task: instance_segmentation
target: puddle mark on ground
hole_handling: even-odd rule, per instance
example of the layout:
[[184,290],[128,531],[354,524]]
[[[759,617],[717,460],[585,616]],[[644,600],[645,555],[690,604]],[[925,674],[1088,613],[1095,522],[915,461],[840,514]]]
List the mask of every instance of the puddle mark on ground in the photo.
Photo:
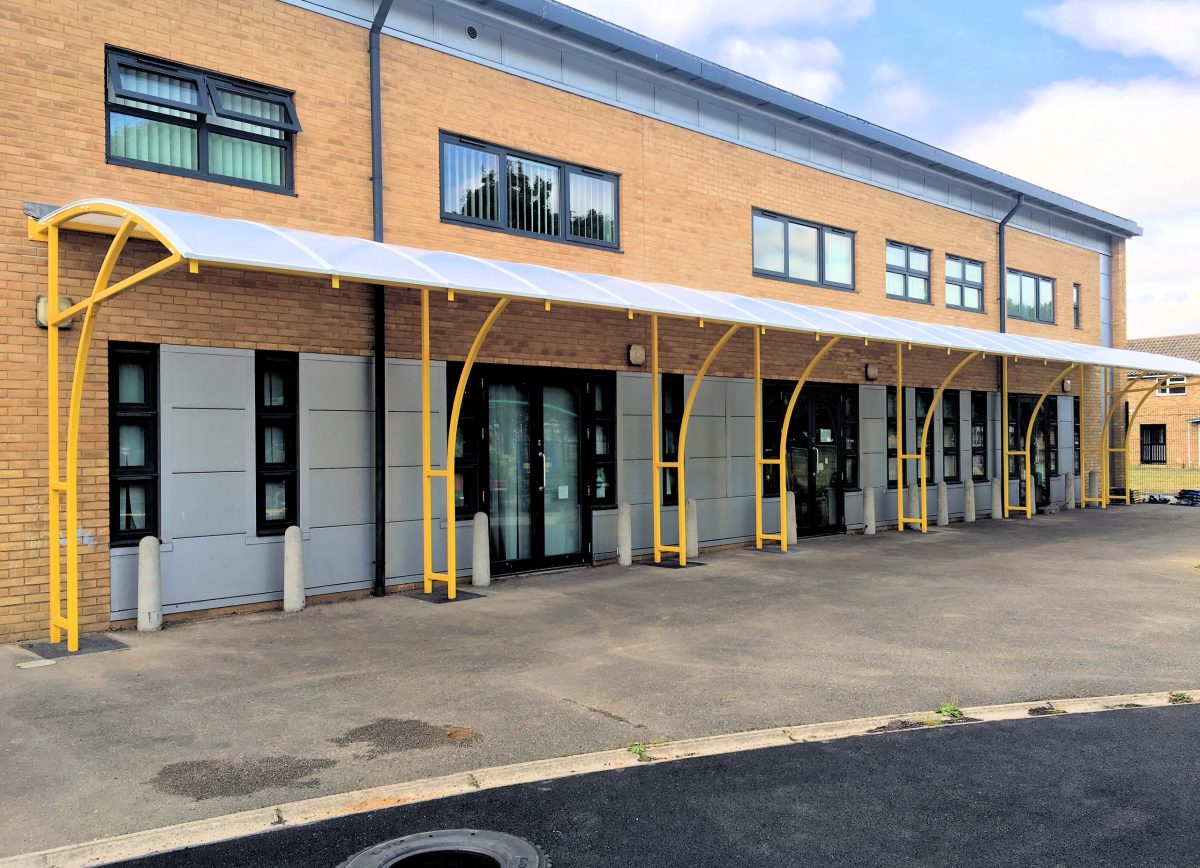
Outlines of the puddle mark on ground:
[[310,775],[335,765],[337,761],[329,759],[306,759],[290,756],[270,756],[233,760],[196,760],[173,763],[164,767],[148,782],[162,793],[193,798],[197,801],[221,797],[244,796],[275,787],[294,788],[315,787],[319,782]]
[[382,718],[370,723],[350,730],[340,737],[331,739],[332,743],[345,747],[362,744],[368,747],[367,759],[390,753],[431,748],[452,744],[467,744],[479,737],[472,729],[461,726],[434,725],[421,720]]

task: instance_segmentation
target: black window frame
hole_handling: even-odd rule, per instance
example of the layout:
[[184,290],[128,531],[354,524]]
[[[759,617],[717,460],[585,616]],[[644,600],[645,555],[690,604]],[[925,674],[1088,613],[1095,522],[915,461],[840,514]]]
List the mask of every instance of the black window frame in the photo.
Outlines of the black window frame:
[[[438,140],[438,195],[440,218],[444,222],[481,228],[521,237],[616,251],[620,251],[621,174],[501,145],[445,130],[440,130]],[[499,161],[499,176],[497,180],[497,218],[493,220],[460,214],[446,209],[444,200],[445,150],[446,143],[495,155]],[[558,229],[554,234],[532,232],[508,226],[508,186],[507,163],[509,157],[533,161],[554,167],[558,172]],[[613,183],[613,242],[576,235],[571,232],[570,175],[599,178]]]
[[[260,350],[255,352],[255,527],[257,537],[281,536],[288,527],[299,524],[299,353]],[[284,427],[285,444],[288,460],[279,465],[265,463],[264,430],[268,425]],[[266,519],[266,482],[284,480],[286,496],[285,515],[282,519]],[[285,401],[283,405],[264,405],[263,376],[270,370],[283,374]]]
[[[988,392],[971,391],[971,478],[973,482],[987,482],[990,478],[989,472],[990,454],[990,435],[991,427],[988,421]],[[975,458],[982,455],[983,461],[983,471],[982,475],[975,473]],[[976,443],[976,432],[981,432],[981,443]]]
[[[295,135],[301,130],[294,102],[294,92],[283,88],[259,84],[107,45],[105,85],[105,163],[287,195],[295,195]],[[196,170],[112,154],[112,117],[114,113],[196,130]],[[283,183],[276,185],[219,174],[208,169],[209,134],[244,140],[279,148],[283,154]],[[121,66],[194,82],[197,87],[197,104],[193,105],[162,97],[130,91],[120,85]],[[284,123],[247,115],[221,105],[218,89],[228,90],[282,106],[287,117]],[[209,122],[208,115],[279,131],[281,136],[276,138]],[[182,118],[114,101],[113,97],[191,114],[195,118]]]
[[[593,509],[607,509],[616,508],[619,502],[617,481],[618,471],[617,438],[618,417],[615,372],[595,372],[585,383],[585,394],[588,398],[585,420],[589,462],[589,492]],[[609,445],[609,451],[604,458],[597,452],[598,431],[603,431]],[[599,476],[601,469],[606,470],[605,495],[600,494]],[[599,409],[596,404],[601,404],[605,409]],[[600,395],[606,395],[606,399],[599,399]]]
[[[944,284],[953,284],[959,288],[960,298],[965,299],[965,290],[969,288],[978,290],[980,302],[979,307],[972,307],[965,304],[954,304],[950,303],[948,294],[945,298],[945,306],[950,309],[979,313],[986,313],[986,298],[985,294],[986,274],[986,265],[981,261],[948,253],[945,257],[947,265],[952,259],[961,265],[962,279],[954,279],[949,276],[949,269],[944,269]],[[977,266],[980,270],[980,279],[978,282],[967,279],[967,265]]]
[[[928,387],[914,387],[913,392],[914,428],[914,447],[919,446],[926,418],[936,408],[932,407],[935,389]],[[928,485],[934,481],[933,472],[933,462],[928,454],[925,464],[925,480]],[[919,477],[916,472],[910,476],[906,475],[910,480],[915,479],[919,482]],[[926,408],[923,415],[920,411],[922,399],[924,399]],[[914,448],[909,450],[911,454],[917,454],[918,450]],[[919,468],[920,460],[912,460]],[[932,421],[929,426],[933,427]]]
[[893,490],[897,487],[898,475],[898,448],[897,387],[888,385],[885,397],[885,429],[886,463],[885,472],[887,479],[887,488]]
[[[784,281],[801,285],[847,292],[856,292],[857,271],[856,258],[856,231],[790,216],[762,208],[751,208],[751,254],[752,276]],[[778,271],[759,267],[754,264],[753,227],[755,217],[781,222],[784,228],[783,271]],[[790,276],[790,245],[788,241],[789,226],[792,224],[816,230],[818,235],[818,249],[817,253],[818,279],[814,281]],[[826,238],[830,234],[850,239],[850,283],[845,283],[826,279]]]
[[[673,443],[677,448],[686,398],[684,386],[684,375],[680,373],[660,373],[660,439],[661,461],[672,462],[679,460],[678,450],[669,448]],[[662,468],[661,485],[661,503],[665,506],[678,505],[678,469],[669,467]]]
[[[956,390],[947,389],[943,393],[940,403],[942,415],[942,480],[947,483],[958,483],[962,481],[961,456],[961,423],[960,412],[961,408],[960,393]],[[955,473],[947,473],[947,458],[950,454],[954,456]],[[952,436],[953,442],[952,447],[948,450],[946,442],[948,435]],[[952,406],[954,412],[948,412]]]
[[[159,345],[152,344],[111,341],[108,346],[109,382],[109,452],[110,548],[135,546],[146,536],[160,537],[159,491],[160,479],[158,434],[159,430]],[[146,490],[146,519],[144,528],[125,529],[121,527],[119,499],[121,484],[143,483]],[[119,403],[118,365],[132,358],[143,364],[145,394],[148,400],[141,404]],[[145,463],[136,467],[122,467],[117,460],[119,452],[119,431],[122,420],[142,425]]]
[[1082,328],[1081,314],[1081,284],[1077,283],[1073,283],[1073,323],[1074,329],[1079,330]]
[[1163,466],[1167,464],[1167,427],[1165,423],[1140,423],[1139,432],[1140,449],[1139,454],[1139,465]]
[[[885,243],[885,297],[892,300],[923,304],[932,305],[932,249],[888,239]],[[886,277],[887,272],[904,276],[905,294],[901,296],[887,292]],[[909,277],[924,279],[926,287],[926,297],[922,299],[911,296],[908,289]],[[905,263],[903,267],[890,264],[887,260],[887,252],[888,248],[900,249],[904,251]],[[927,268],[923,273],[912,266],[911,257],[913,252],[924,254],[927,262]]]
[[[1057,280],[1051,276],[1039,274],[1019,269],[1007,268],[1004,298],[1008,318],[1023,321],[1051,325],[1056,325],[1057,306]],[[1031,317],[1021,315],[1020,290],[1019,285],[1016,309],[1013,308],[1010,293],[1010,280],[1014,277],[1028,277],[1034,279],[1036,283],[1035,302],[1035,315]],[[1049,319],[1041,317],[1042,299],[1042,282],[1050,282],[1051,310]]]
[[1081,475],[1081,402],[1079,396],[1072,396],[1073,422],[1073,462],[1074,474],[1077,479]]

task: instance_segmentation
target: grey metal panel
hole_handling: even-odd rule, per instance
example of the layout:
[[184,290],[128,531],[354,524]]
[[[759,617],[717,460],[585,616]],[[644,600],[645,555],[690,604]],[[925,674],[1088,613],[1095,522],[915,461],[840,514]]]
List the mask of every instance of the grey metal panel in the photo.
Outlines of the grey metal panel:
[[110,616],[113,621],[137,616],[137,575],[138,559],[136,547],[110,549]]
[[371,467],[373,463],[373,413],[357,411],[313,411],[307,415],[307,427],[310,469]]
[[185,409],[171,408],[166,411],[172,415],[170,440],[163,443],[163,451],[171,453],[170,466],[173,473],[192,472],[238,471],[246,469],[248,460],[252,460],[253,456],[247,457],[242,447],[245,440],[249,412],[242,409]]
[[[423,524],[421,519],[415,520],[395,521],[389,520],[386,531],[387,553],[386,571],[387,578],[411,580],[423,576]],[[432,553],[433,569],[437,571],[444,571],[446,566],[445,548],[446,542],[445,533],[434,533]]]
[[[404,411],[391,411],[388,416],[388,467],[413,466],[419,467],[421,463],[421,430],[422,418],[420,412]],[[446,450],[445,423],[442,413],[433,413],[430,421],[434,435],[431,439],[431,460],[436,467],[444,466]],[[373,436],[373,432],[369,430],[368,435]]]
[[617,511],[612,509],[593,510],[592,519],[592,537],[593,559],[601,559],[615,557],[617,552]]
[[418,0],[395,0],[387,20],[387,27],[399,29],[425,39],[433,39],[435,35],[434,16],[432,5]]
[[811,138],[803,133],[787,127],[779,127],[777,134],[777,145],[780,152],[785,155],[804,161],[810,161],[812,153],[812,147]]
[[725,378],[726,390],[726,402],[728,414],[733,417],[746,417],[753,418],[754,410],[754,387],[753,380],[740,378]]
[[1113,322],[1113,294],[1111,268],[1111,257],[1101,254],[1100,259],[1101,264],[1100,285],[1100,304],[1101,344],[1110,347],[1114,345]]
[[712,131],[727,137],[736,137],[740,135],[738,113],[713,103],[702,101],[699,104],[699,125],[702,129]]
[[667,117],[683,121],[697,126],[699,118],[699,102],[697,98],[689,96],[677,90],[659,85],[655,87],[655,111]]
[[754,526],[754,503],[752,497],[740,497],[705,500],[697,503],[697,521],[700,545],[712,545],[753,540]]
[[311,527],[322,527],[353,524],[366,524],[373,521],[373,471],[369,466],[360,468],[311,469],[307,481],[311,490],[310,509],[307,525]]
[[755,488],[755,460],[753,456],[740,456],[730,459],[729,496],[736,497],[753,496]]
[[687,496],[698,499],[721,498],[727,496],[727,463],[724,457],[712,458],[693,458],[689,457],[687,461]]
[[[389,493],[388,515],[389,521],[418,520],[422,517],[421,466],[389,467],[387,473],[387,485]],[[435,478],[433,486],[433,515],[439,520],[445,517],[444,482]],[[370,493],[368,477],[368,497]],[[371,520],[369,512],[367,520]]]
[[952,183],[950,186],[950,202],[951,206],[961,210],[970,210],[971,206],[971,194],[969,189],[961,185]]
[[866,420],[870,419],[881,420],[886,419],[886,387],[874,385],[859,385],[859,410],[860,420]]
[[860,178],[868,179],[872,178],[872,161],[870,155],[861,149],[850,146],[843,146],[843,171],[850,175]]
[[651,420],[650,416],[619,415],[617,420],[618,430],[618,446],[622,458],[628,459],[637,458],[649,459],[651,455]]
[[604,65],[576,52],[564,51],[562,56],[563,78],[566,83],[583,91],[598,94],[610,99],[618,98],[617,72],[613,67]]
[[886,454],[882,452],[860,453],[860,484],[866,487],[873,487],[877,489],[885,487],[887,483],[886,476]]
[[899,183],[900,189],[906,192],[923,195],[925,191],[925,174],[917,169],[906,166],[901,166],[899,172]]
[[875,156],[872,160],[872,179],[878,184],[892,188],[900,188],[899,164],[894,160],[880,156]]
[[[692,410],[693,418],[699,416],[715,416],[724,418],[726,412],[725,407],[725,384],[723,378],[713,377],[706,377],[701,383]],[[684,381],[685,397],[690,391],[694,382],[694,377],[685,376]]]
[[373,399],[373,377],[370,359],[349,357],[321,357],[303,353],[299,361],[301,387],[305,394],[305,402],[310,410],[330,410],[371,411]]
[[927,174],[925,177],[925,196],[937,203],[942,204],[950,204],[950,187],[949,182],[936,176]]
[[[406,410],[420,413],[421,407],[421,375],[419,362],[410,360],[389,359],[386,379],[387,403],[388,409],[393,411]],[[446,362],[434,361],[431,365],[430,377],[432,410],[437,413],[445,409],[446,386]],[[363,406],[345,405],[333,407],[322,407],[322,409],[370,409],[372,393],[369,380]],[[356,388],[352,382],[346,382],[346,388]]]
[[503,57],[506,64],[518,69],[549,79],[559,81],[563,79],[562,56],[561,50],[537,40],[528,39],[512,33],[505,35],[503,46]]
[[860,490],[851,490],[844,493],[844,521],[847,529],[856,530],[864,527],[864,518],[863,513],[864,505],[864,492]]
[[618,488],[620,500],[634,504],[642,504],[649,503],[651,499],[652,472],[650,458],[644,459],[622,459],[619,464]]
[[1065,480],[1063,476],[1055,476],[1050,478],[1050,498],[1051,502],[1060,504],[1066,502],[1065,484]]
[[616,377],[617,387],[617,405],[619,414],[649,415],[651,400],[651,378],[646,374],[627,372],[618,372]]
[[622,72],[618,72],[617,82],[618,96],[619,101],[633,107],[646,111],[654,111],[655,107],[654,85],[645,79]]
[[330,592],[370,584],[373,579],[373,523],[332,527],[314,527],[304,543],[304,570],[306,589],[309,594]]
[[245,474],[241,472],[200,473],[172,474],[167,482],[173,489],[173,513],[170,517],[173,540],[187,537],[204,537],[225,534],[240,534],[245,531],[247,515],[244,497]]
[[754,434],[754,417],[740,416],[730,416],[728,422],[728,434],[730,455],[734,458],[746,457],[753,459],[755,453]]
[[282,538],[263,544],[247,545],[243,536],[239,534],[214,537],[176,539],[172,552],[164,552],[162,556],[162,588],[164,613],[193,610],[280,598],[282,594]]
[[777,149],[777,129],[774,124],[762,119],[741,113],[740,118],[740,138],[756,147],[771,150]]
[[821,137],[813,137],[812,142],[811,159],[815,164],[840,171],[842,167],[842,149],[840,144]]
[[715,417],[693,415],[689,424],[686,444],[688,464],[690,469],[692,460],[704,458],[724,458],[728,455],[727,424],[725,416]]
[[[480,17],[460,15],[453,11],[445,4],[439,4],[434,10],[435,40],[461,52],[486,58],[496,62],[502,62],[502,40],[500,28],[484,23]],[[469,37],[466,30],[469,25],[475,27],[478,34],[474,40]]]
[[222,409],[244,407],[243,383],[253,375],[253,353],[244,351],[199,350],[172,346],[163,346],[160,361],[165,406],[172,408]]

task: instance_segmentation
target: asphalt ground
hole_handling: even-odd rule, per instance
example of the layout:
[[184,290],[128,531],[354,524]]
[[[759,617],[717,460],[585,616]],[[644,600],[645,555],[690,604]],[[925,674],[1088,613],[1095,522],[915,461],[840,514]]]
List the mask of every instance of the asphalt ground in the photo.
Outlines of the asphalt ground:
[[560,868],[787,866],[1101,866],[1196,866],[1200,861],[1200,706],[1176,706],[929,728],[678,761],[509,787],[367,813],[123,863],[127,867],[276,866],[331,868],[354,852],[386,839],[443,828],[475,828],[509,832],[541,845]]
[[913,532],[805,540],[786,555],[754,549],[704,553],[705,566],[684,570],[607,566],[508,579],[466,602],[438,606],[399,596],[197,622],[150,634],[116,633],[129,649],[61,659],[40,668],[17,669],[35,655],[19,646],[0,646],[0,857],[337,793],[627,745],[930,709],[951,699],[962,706],[1195,688],[1200,666],[1200,509],[1146,505],[932,528],[928,536]]

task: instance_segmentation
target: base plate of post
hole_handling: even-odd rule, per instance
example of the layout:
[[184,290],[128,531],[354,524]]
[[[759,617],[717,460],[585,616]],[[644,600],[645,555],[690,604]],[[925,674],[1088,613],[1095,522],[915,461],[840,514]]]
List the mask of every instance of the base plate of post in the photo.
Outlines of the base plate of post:
[[456,598],[452,601],[448,596],[448,589],[443,585],[435,585],[431,593],[427,594],[420,589],[404,592],[400,596],[436,604],[457,602],[486,597],[486,595],[457,589]]

